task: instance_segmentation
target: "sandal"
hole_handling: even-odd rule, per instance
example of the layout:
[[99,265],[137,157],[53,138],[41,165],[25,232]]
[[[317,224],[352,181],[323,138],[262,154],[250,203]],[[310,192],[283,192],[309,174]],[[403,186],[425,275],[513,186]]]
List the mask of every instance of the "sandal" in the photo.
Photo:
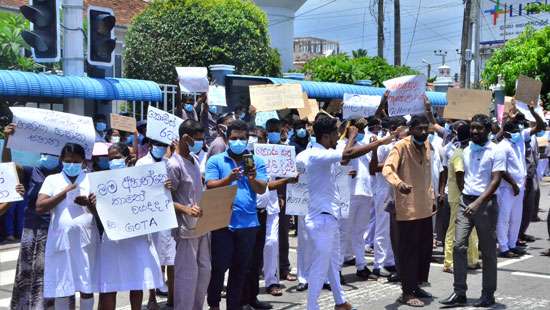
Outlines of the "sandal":
[[453,274],[453,268],[451,267],[443,267],[443,270],[442,271],[446,273]]
[[267,293],[271,295],[276,297],[284,295],[283,294],[283,292],[281,288],[276,284],[273,284],[269,286],[266,291],[267,291]]
[[399,303],[410,306],[411,307],[424,307],[425,305],[425,303],[421,300],[411,295],[407,296],[401,295],[397,300]]
[[297,277],[295,275],[288,273],[283,279],[287,281],[297,281]]

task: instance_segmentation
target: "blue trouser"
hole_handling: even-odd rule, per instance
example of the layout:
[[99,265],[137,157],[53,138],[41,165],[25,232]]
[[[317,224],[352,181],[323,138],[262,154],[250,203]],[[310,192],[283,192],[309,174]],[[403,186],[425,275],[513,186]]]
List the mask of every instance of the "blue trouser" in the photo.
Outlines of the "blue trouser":
[[12,203],[10,207],[4,216],[4,222],[5,232],[6,236],[21,236],[23,230],[24,218],[24,211],[27,205],[26,201],[17,201],[19,202]]

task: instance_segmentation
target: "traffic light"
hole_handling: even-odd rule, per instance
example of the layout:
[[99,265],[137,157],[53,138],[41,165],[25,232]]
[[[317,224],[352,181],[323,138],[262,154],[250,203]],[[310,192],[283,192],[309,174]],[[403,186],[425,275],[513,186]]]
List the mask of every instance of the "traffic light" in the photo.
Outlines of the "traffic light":
[[116,41],[114,35],[114,28],[116,21],[113,11],[111,9],[91,6],[88,9],[88,57],[87,57],[89,64],[100,66],[112,66],[114,62],[114,57],[113,53],[116,46]]
[[33,57],[35,61],[40,63],[55,62],[60,61],[60,34],[59,11],[60,0],[30,0],[29,5],[24,5],[20,7],[20,11],[27,20],[31,21],[31,31],[24,30],[21,35],[25,42],[32,47]]

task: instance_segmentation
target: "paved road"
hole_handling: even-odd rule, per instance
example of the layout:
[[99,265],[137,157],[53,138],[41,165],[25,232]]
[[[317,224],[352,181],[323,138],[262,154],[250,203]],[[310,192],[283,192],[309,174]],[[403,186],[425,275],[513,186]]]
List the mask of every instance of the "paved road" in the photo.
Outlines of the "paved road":
[[[498,304],[494,309],[550,309],[550,258],[538,255],[542,250],[550,247],[546,230],[546,221],[536,223],[532,223],[528,233],[536,236],[538,240],[530,245],[528,250],[529,254],[519,259],[499,259],[497,300]],[[347,267],[343,273],[347,281],[345,287],[347,299],[359,309],[409,309],[394,302],[401,292],[398,285],[388,283],[383,279],[376,281],[358,281],[354,274],[355,270],[351,267]],[[17,245],[2,245],[0,249],[0,309],[8,309],[18,253]],[[437,300],[446,297],[452,289],[452,275],[443,273],[441,264],[432,263],[430,278],[431,286],[427,288],[436,298],[426,309],[440,309]],[[276,309],[305,309],[306,294],[294,291],[295,282],[283,282],[285,289],[283,297],[274,297],[262,293],[260,299],[271,302]],[[480,296],[481,284],[481,272],[473,272],[468,276],[469,292],[468,297],[472,300]],[[544,183],[542,187],[541,204],[543,211],[539,215],[544,221],[550,206],[550,183]],[[324,291],[320,299],[321,309],[333,309],[333,302],[331,292]],[[118,301],[118,309],[128,309],[128,294],[120,294]],[[291,262],[295,267],[296,256],[295,247],[291,251]],[[296,240],[292,238],[291,247],[295,246]]]

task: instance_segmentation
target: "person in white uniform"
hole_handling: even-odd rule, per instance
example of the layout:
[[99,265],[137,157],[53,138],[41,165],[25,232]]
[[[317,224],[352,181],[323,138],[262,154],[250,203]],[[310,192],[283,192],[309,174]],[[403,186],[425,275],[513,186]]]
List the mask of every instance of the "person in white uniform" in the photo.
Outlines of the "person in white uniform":
[[[132,310],[140,310],[143,298],[143,290],[157,289],[164,286],[158,254],[148,235],[144,235],[116,241],[110,239],[105,232],[101,238],[98,255],[100,304],[100,309],[111,310],[116,309],[116,298],[117,292],[130,291],[130,302]],[[130,152],[128,146],[122,143],[110,145],[108,153],[109,161],[109,170],[123,169],[131,165]],[[91,194],[92,203],[95,207],[95,194]]]
[[[297,272],[298,284],[296,288],[297,291],[304,291],[308,289],[308,285],[307,281],[309,268],[311,259],[311,241],[305,226],[305,214],[308,210],[304,210],[304,215],[297,216],[297,267]],[[301,178],[307,178],[305,169],[307,164],[309,154],[312,148],[308,147],[303,151],[296,155],[296,160],[297,170]]]
[[324,281],[328,276],[336,306],[335,310],[348,310],[353,308],[346,300],[339,280],[339,235],[337,215],[335,205],[337,196],[335,184],[335,176],[331,173],[333,164],[359,157],[366,154],[379,145],[391,142],[393,136],[389,136],[367,145],[354,145],[358,131],[356,127],[352,126],[348,128],[349,140],[343,151],[339,151],[335,149],[338,139],[337,120],[329,117],[320,117],[314,124],[314,129],[317,142],[313,144],[306,165],[306,173],[310,198],[308,210],[305,220],[308,233],[311,238],[312,250],[312,258],[308,273],[308,282],[309,286],[307,302],[307,309],[314,310],[320,309],[317,303]]
[[[162,275],[166,270],[167,279],[166,283],[167,289],[167,300],[166,304],[169,306],[173,306],[174,278],[174,263],[176,252],[176,243],[172,235],[172,230],[167,230],[152,234],[151,237],[159,258]],[[167,156],[168,145],[154,140],[149,140],[149,153],[137,161],[135,167],[160,162],[166,163],[168,159]],[[149,297],[148,308],[156,308],[157,303],[156,296],[156,289],[151,289],[149,292]]]
[[98,288],[94,272],[96,268],[96,251],[98,247],[99,235],[89,198],[89,181],[83,169],[85,158],[84,148],[78,144],[68,143],[63,147],[60,157],[63,168],[61,173],[51,175],[46,178],[39,192],[36,204],[36,212],[41,213],[51,212],[51,217],[45,251],[44,282],[44,298],[55,298],[55,309],[66,310],[70,308],[70,297],[80,291],[80,309],[87,310],[92,310],[94,303],[93,294]]

